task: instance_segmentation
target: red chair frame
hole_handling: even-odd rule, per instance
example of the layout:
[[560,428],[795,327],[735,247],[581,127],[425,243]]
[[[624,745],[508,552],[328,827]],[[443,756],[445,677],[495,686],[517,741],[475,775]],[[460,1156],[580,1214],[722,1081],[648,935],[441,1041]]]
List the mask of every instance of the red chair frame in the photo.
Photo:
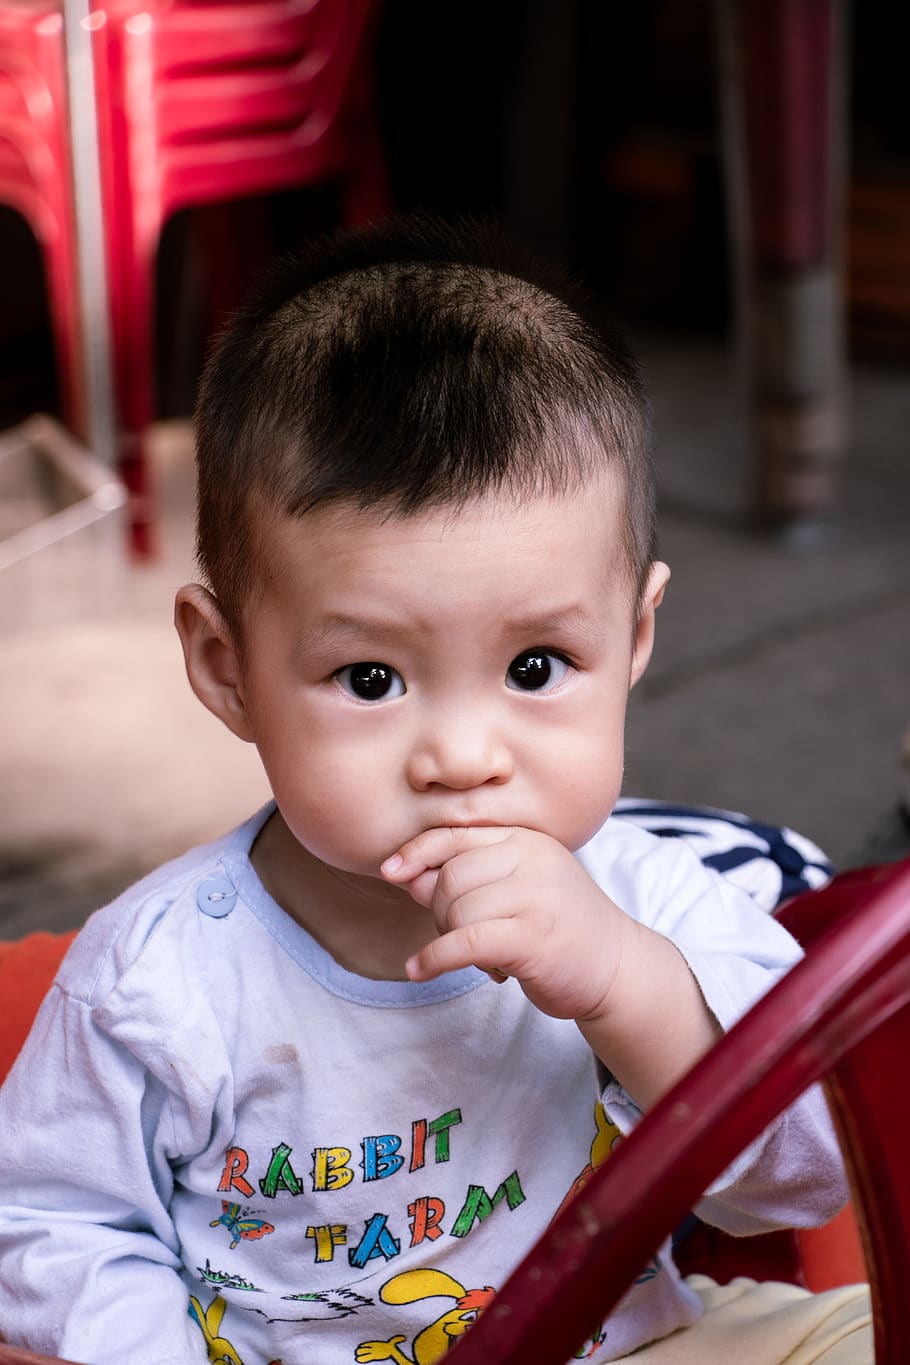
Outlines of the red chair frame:
[[652,1111],[552,1225],[503,1287],[491,1307],[455,1347],[455,1365],[563,1365],[584,1336],[585,1326],[609,1313],[647,1261],[717,1175],[812,1083],[824,1078],[837,1125],[857,1207],[873,1300],[877,1365],[904,1365],[910,1358],[910,1316],[907,1312],[907,1287],[910,1283],[910,1164],[906,1140],[910,1125],[910,1091],[894,1079],[894,1064],[910,1047],[910,859],[898,864],[844,874],[823,889],[797,898],[780,915],[806,949],[806,956]]

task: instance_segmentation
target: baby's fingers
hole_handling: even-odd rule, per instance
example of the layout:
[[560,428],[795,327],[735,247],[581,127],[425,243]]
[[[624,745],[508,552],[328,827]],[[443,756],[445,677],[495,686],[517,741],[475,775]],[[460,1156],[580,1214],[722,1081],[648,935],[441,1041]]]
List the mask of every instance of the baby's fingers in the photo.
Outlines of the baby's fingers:
[[406,889],[414,900],[426,909],[432,909],[434,902],[436,889],[440,873],[440,868],[431,868],[425,870],[409,882],[405,883]]
[[410,883],[428,869],[438,869],[457,855],[472,849],[505,841],[513,832],[511,828],[486,826],[468,827],[457,826],[435,828],[423,832],[405,844],[382,863],[380,871],[386,879],[397,884]]
[[447,972],[460,970],[470,966],[477,966],[499,980],[518,973],[520,965],[516,956],[517,947],[514,923],[508,920],[490,920],[453,930],[433,940],[406,962],[406,972],[412,981],[431,980]]

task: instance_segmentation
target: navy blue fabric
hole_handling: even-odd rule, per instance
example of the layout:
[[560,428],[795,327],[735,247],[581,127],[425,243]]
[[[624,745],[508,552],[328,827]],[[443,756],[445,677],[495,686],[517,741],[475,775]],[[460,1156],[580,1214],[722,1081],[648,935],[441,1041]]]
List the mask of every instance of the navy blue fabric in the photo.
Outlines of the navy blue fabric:
[[794,896],[824,884],[834,873],[833,865],[811,841],[789,829],[754,820],[740,813],[707,807],[621,797],[614,815],[631,821],[661,838],[682,838],[692,846],[704,864],[722,875],[741,873],[733,878],[770,910]]

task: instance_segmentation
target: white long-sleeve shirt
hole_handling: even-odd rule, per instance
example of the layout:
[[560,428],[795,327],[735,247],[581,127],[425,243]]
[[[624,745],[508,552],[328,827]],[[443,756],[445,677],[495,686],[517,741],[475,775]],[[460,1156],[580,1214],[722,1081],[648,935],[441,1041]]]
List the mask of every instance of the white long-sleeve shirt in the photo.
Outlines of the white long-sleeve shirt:
[[[94,1365],[203,1365],[209,1357],[235,1365],[338,1365],[381,1360],[417,1365],[436,1359],[484,1308],[572,1190],[638,1117],[633,1105],[614,1082],[602,1088],[594,1058],[573,1022],[551,1019],[530,1005],[514,980],[499,987],[473,967],[428,983],[370,981],[345,971],[267,895],[247,856],[268,808],[226,838],[166,865],[92,918],[70,951],[0,1098],[0,1331],[10,1341]],[[706,868],[679,839],[659,839],[615,817],[577,855],[592,877],[623,910],[672,939],[685,956],[720,1024],[727,1027],[800,956],[795,943],[749,897]],[[840,1160],[823,1099],[811,1091],[714,1185],[699,1207],[700,1216],[735,1233],[826,1221],[848,1197]],[[663,1249],[606,1324],[591,1324],[590,1360],[609,1361],[694,1320],[701,1308]]]

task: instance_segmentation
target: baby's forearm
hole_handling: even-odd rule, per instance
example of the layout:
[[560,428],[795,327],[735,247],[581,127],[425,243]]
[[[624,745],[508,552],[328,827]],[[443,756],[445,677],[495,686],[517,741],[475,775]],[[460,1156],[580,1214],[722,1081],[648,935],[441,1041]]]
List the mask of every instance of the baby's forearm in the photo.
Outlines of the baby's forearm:
[[588,1044],[639,1107],[645,1111],[673,1086],[715,1042],[723,1031],[707,1005],[693,973],[680,952],[668,938],[630,919],[624,927],[622,958],[603,1010],[593,1017],[576,1021]]

